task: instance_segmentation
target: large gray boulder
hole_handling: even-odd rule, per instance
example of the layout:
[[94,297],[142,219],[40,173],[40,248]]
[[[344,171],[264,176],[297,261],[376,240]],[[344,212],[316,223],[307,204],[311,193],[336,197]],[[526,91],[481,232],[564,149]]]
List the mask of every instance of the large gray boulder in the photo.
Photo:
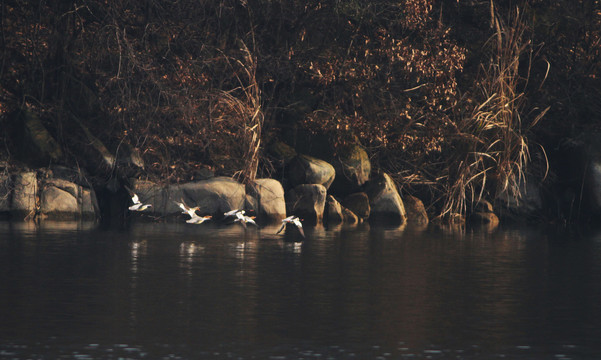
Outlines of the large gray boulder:
[[297,216],[312,224],[318,224],[322,222],[325,208],[325,203],[327,190],[323,185],[317,184],[303,184],[296,187],[287,193],[287,210],[288,214]]
[[148,181],[132,180],[133,189],[138,195],[142,202],[149,203],[153,205],[148,211],[160,215],[170,215],[182,213],[176,202],[183,201],[189,206],[199,206],[198,213],[204,215],[222,216],[224,212],[235,209],[242,209],[245,205],[246,195],[245,186],[231,178],[227,177],[216,177],[207,180],[164,186],[160,186],[154,183]]
[[331,161],[336,171],[336,177],[332,185],[331,192],[338,195],[343,196],[360,191],[363,185],[369,180],[371,171],[371,163],[367,153],[359,144],[352,144],[336,149],[337,156]]
[[11,193],[11,188],[12,182],[8,173],[4,172],[0,174],[0,215],[5,216],[9,214],[11,206],[10,207]]
[[20,172],[14,175],[12,181],[12,190],[10,211],[13,216],[22,217],[35,213],[36,209],[36,198],[38,190],[37,177],[36,172],[27,171],[23,172]]
[[371,210],[370,217],[370,222],[390,224],[402,224],[406,222],[406,213],[404,204],[391,177],[385,173],[379,173],[366,184],[365,191],[369,198]]
[[45,170],[47,174],[39,179],[36,172],[30,171],[17,172],[11,176],[4,175],[0,177],[0,212],[18,219],[82,220],[95,220],[99,218],[100,213],[95,193],[92,189],[77,184],[68,180],[52,177],[52,171],[41,169],[42,174]]
[[334,167],[326,161],[306,155],[298,155],[291,160],[288,166],[289,170],[289,174],[288,175],[290,184],[292,187],[303,184],[322,184],[327,190],[334,180],[336,173]]
[[265,178],[263,179],[257,179],[246,187],[247,196],[250,198],[250,202],[257,215],[259,221],[264,222],[276,222],[286,218],[286,207],[284,190],[280,182],[274,179]]
[[93,220],[99,218],[99,210],[94,192],[92,190],[64,179],[50,178],[45,181],[42,187],[40,195],[40,214],[42,218],[56,220]]

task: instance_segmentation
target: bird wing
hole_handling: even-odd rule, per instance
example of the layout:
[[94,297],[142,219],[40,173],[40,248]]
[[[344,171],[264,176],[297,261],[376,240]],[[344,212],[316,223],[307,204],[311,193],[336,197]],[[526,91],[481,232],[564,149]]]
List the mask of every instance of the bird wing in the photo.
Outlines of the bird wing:
[[278,234],[285,228],[286,224],[286,222],[284,221],[282,221],[282,224],[278,231],[275,233]]
[[224,215],[225,217],[232,216],[236,215],[240,210],[239,209],[235,209],[224,213]]
[[305,237],[303,227],[301,222],[300,219],[296,218],[293,222],[297,227],[302,236]]
[[198,223],[202,218],[199,216],[195,214],[190,214],[191,218],[185,221],[188,223]]
[[139,198],[137,194],[133,193],[132,198],[133,203],[136,204],[140,203],[140,202]]
[[189,209],[188,208],[184,203],[180,202],[175,202],[180,208],[186,212],[188,212]]

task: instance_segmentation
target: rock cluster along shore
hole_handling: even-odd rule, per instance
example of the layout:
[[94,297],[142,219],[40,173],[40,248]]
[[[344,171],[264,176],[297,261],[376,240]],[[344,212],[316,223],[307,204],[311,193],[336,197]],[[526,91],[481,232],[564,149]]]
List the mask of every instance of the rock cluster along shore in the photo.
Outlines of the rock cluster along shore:
[[[260,223],[277,222],[292,214],[303,218],[305,223],[316,224],[327,222],[332,224],[347,223],[353,224],[366,221],[394,225],[404,224],[408,221],[427,225],[428,218],[421,201],[413,196],[408,198],[411,205],[407,208],[394,182],[388,174],[380,172],[371,173],[371,165],[364,150],[358,146],[331,162],[302,154],[295,154],[281,163],[282,182],[271,178],[262,178],[245,185],[229,177],[213,177],[205,180],[176,184],[162,185],[149,181],[132,178],[127,180],[129,186],[143,202],[153,204],[151,208],[141,214],[158,218],[180,214],[181,210],[175,202],[182,201],[189,205],[199,207],[198,213],[219,218],[224,212],[234,209],[245,209],[256,216]],[[62,168],[58,170],[44,168],[34,171],[28,170],[10,174],[6,170],[0,178],[0,214],[18,219],[31,218],[61,220],[100,219],[101,211],[96,193],[77,172]],[[121,206],[126,210],[128,204],[124,202]]]
[[[324,151],[324,159],[299,153],[284,143],[277,143],[271,148],[276,169],[273,178],[259,178],[248,184],[243,184],[230,177],[215,176],[209,171],[203,174],[203,180],[174,184],[162,184],[130,176],[132,172],[120,171],[128,176],[112,177],[110,181],[93,187],[81,171],[59,166],[48,168],[10,170],[7,164],[0,163],[0,218],[64,220],[97,220],[122,216],[131,204],[126,187],[136,193],[144,203],[153,204],[147,211],[128,215],[158,219],[180,216],[181,211],[176,201],[199,207],[198,214],[221,218],[224,212],[235,209],[244,209],[262,224],[280,221],[290,215],[297,215],[307,224],[356,224],[364,222],[391,225],[414,224],[425,227],[430,221],[422,200],[410,194],[401,194],[391,176],[385,172],[373,171],[366,151],[360,145],[350,146],[334,155]],[[522,202],[517,204],[511,199],[494,199],[505,217],[540,213],[543,206],[542,188],[530,182]],[[449,216],[449,223],[491,226],[498,226],[499,219],[491,203],[482,199],[469,208],[466,216]],[[588,162],[591,166],[589,178],[582,180],[592,192],[601,187],[594,186],[601,173],[596,162]],[[143,165],[135,167],[125,164],[130,168],[143,169]],[[116,174],[120,165],[115,162]],[[591,201],[601,197],[591,196]]]
[[80,220],[93,220],[98,219],[100,214],[96,195],[92,188],[78,181],[85,182],[85,179],[78,178],[77,173],[70,170],[57,168],[57,172],[49,169],[40,169],[36,171],[22,171],[10,174],[6,171],[0,174],[0,216],[18,219]]
[[371,174],[371,165],[363,148],[357,147],[348,152],[349,158],[338,157],[335,166],[327,161],[303,154],[295,154],[282,161],[281,165],[282,182],[275,179],[257,179],[252,183],[244,185],[228,177],[215,177],[207,180],[162,186],[149,181],[131,179],[132,189],[143,202],[154,204],[150,213],[159,216],[168,216],[181,212],[176,201],[199,207],[198,213],[205,215],[212,215],[218,218],[225,212],[234,209],[244,209],[256,215],[259,222],[264,223],[280,221],[292,213],[310,224],[318,224],[326,222],[330,224],[348,223],[352,224],[367,221],[386,224],[399,225],[415,219],[417,223],[428,224],[428,218],[420,199],[413,198],[412,202],[417,204],[410,209],[419,212],[407,214],[403,201],[394,182],[388,174],[379,172]]

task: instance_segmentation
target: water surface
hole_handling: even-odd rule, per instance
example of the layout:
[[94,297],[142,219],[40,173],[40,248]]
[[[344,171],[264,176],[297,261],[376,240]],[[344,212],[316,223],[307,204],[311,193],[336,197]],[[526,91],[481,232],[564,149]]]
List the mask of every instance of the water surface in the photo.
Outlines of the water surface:
[[427,229],[370,227],[306,228],[307,238],[302,244],[291,241],[299,237],[294,231],[275,236],[278,226],[246,230],[240,226],[138,223],[122,230],[98,230],[91,224],[63,223],[0,223],[0,359],[104,358],[109,359],[389,359],[412,358],[454,359],[601,359],[601,237],[595,234],[578,236],[555,230],[528,228],[500,228],[493,231],[444,231],[431,227]]

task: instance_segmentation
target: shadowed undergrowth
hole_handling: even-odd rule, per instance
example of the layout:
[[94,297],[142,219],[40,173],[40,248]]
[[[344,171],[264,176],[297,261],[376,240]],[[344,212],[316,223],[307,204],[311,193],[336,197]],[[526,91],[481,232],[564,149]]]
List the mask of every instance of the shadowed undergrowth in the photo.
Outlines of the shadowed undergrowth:
[[[556,113],[547,105],[559,98],[564,85],[553,71],[556,66],[566,73],[578,64],[577,76],[598,92],[597,80],[590,77],[600,62],[593,45],[599,38],[598,3],[579,0],[580,8],[571,8],[570,17],[586,19],[576,31],[554,20],[562,19],[562,0],[545,7],[538,1],[445,1],[431,0],[362,2],[358,1],[242,1],[227,0],[198,2],[112,2],[78,0],[29,4],[7,1],[1,4],[3,57],[0,69],[0,126],[8,130],[1,134],[3,158],[11,162],[24,161],[20,155],[18,111],[34,112],[64,149],[63,164],[93,168],[81,149],[89,145],[90,133],[117,157],[128,147],[138,152],[145,166],[130,175],[165,183],[194,180],[207,168],[219,175],[234,176],[244,182],[273,173],[275,166],[265,152],[270,142],[281,139],[292,145],[310,143],[316,134],[330,139],[334,147],[358,142],[368,150],[374,167],[388,172],[405,192],[417,192],[431,205],[430,212],[438,214],[464,213],[477,198],[520,197],[520,189],[527,178],[529,157],[537,125],[544,116],[557,129],[563,129],[561,105]],[[574,53],[553,65],[553,54]],[[93,174],[105,180],[115,172]],[[584,107],[594,112],[593,102]],[[564,37],[552,36],[560,29]]]

